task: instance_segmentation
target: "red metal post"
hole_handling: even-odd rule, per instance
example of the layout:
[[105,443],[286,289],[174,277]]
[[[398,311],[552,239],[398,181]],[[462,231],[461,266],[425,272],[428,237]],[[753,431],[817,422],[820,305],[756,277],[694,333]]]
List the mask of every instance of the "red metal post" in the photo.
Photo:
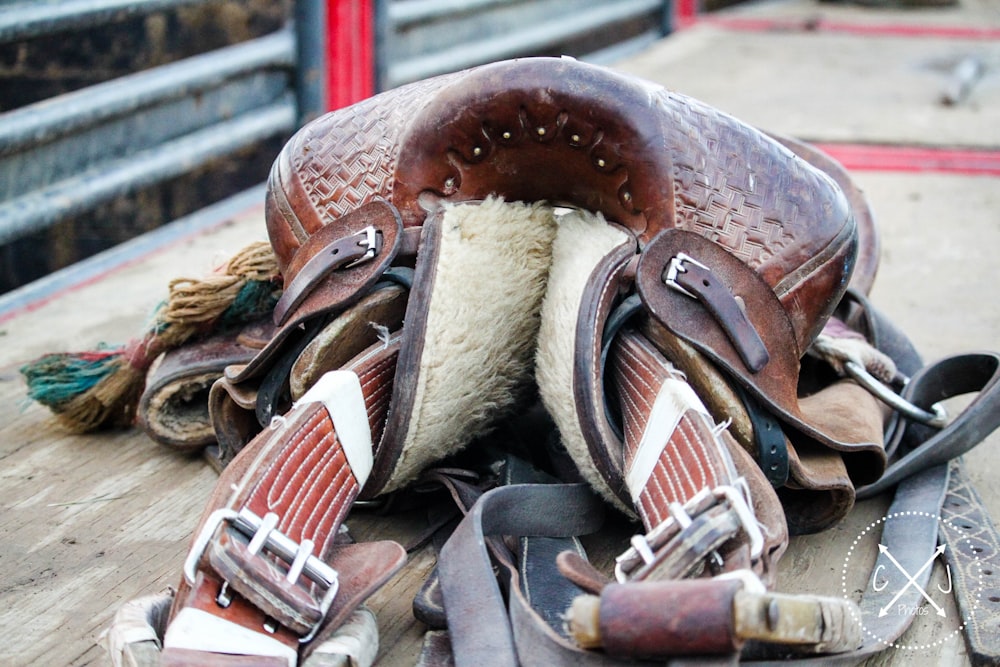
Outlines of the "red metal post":
[[327,0],[327,105],[330,110],[344,107],[373,95],[375,87],[374,0]]
[[691,26],[696,21],[700,12],[700,0],[673,0],[672,6],[673,10],[673,16],[672,25],[675,30]]

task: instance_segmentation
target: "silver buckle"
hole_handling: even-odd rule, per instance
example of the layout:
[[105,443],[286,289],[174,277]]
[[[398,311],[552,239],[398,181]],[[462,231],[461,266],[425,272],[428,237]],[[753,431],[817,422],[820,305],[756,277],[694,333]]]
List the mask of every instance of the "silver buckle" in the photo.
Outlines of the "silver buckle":
[[692,264],[707,271],[711,271],[709,267],[682,252],[671,258],[664,284],[694,299],[698,299],[698,296],[686,289],[677,282],[678,274],[688,272],[685,263]]
[[645,535],[636,535],[631,538],[629,549],[616,557],[615,578],[620,583],[626,583],[629,578],[622,565],[638,556],[647,566],[656,558],[649,543],[662,533],[676,525],[682,530],[693,522],[687,508],[698,506],[709,494],[720,500],[727,500],[739,519],[742,527],[749,539],[751,558],[756,559],[763,553],[764,537],[748,503],[749,489],[742,476],[731,485],[724,485],[711,489],[705,487],[683,505],[672,502],[668,509],[671,516]]
[[189,585],[194,585],[198,564],[220,525],[225,522],[249,539],[248,551],[255,555],[264,551],[275,555],[289,565],[286,580],[293,585],[302,575],[325,590],[320,603],[320,619],[307,635],[299,639],[300,643],[306,643],[313,638],[324,620],[339,590],[339,572],[312,554],[314,544],[310,539],[297,543],[276,529],[279,518],[275,513],[269,513],[262,519],[245,507],[238,512],[232,509],[225,508],[213,511],[192,545],[184,564],[184,576]]
[[381,245],[378,238],[379,233],[374,226],[370,225],[361,231],[355,236],[364,236],[356,242],[358,246],[366,249],[365,254],[349,263],[345,265],[345,268],[351,268],[374,258],[378,251]]
[[942,428],[947,425],[947,411],[939,404],[934,404],[930,412],[906,400],[872,375],[864,366],[853,361],[848,360],[843,363],[845,372],[877,398],[907,418],[935,428]]

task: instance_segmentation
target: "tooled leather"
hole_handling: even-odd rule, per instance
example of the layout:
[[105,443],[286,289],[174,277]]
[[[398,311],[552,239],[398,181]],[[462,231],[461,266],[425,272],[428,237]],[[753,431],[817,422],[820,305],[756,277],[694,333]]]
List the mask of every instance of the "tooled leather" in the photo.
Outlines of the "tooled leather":
[[[267,442],[230,501],[229,507],[249,509],[260,518],[271,511],[279,516],[276,529],[298,544],[307,539],[315,543],[315,556],[325,560],[334,544],[337,531],[360,490],[325,407],[318,403],[303,406],[273,433],[265,432]],[[284,573],[268,561],[260,558],[249,572],[238,566],[250,558],[238,539],[224,529],[208,551],[208,562],[234,589],[272,617],[303,635],[318,620],[318,607],[308,603],[309,597],[295,592],[281,583]]]
[[[721,244],[761,273],[767,283],[796,296],[782,301],[792,318],[800,344],[807,341],[835,303],[854,262],[853,224],[847,200],[833,180],[766,135],[694,100],[599,69],[566,60],[524,59],[474,69],[405,86],[324,117],[304,128],[284,149],[275,168],[282,174],[278,184],[294,215],[268,215],[268,229],[283,267],[301,242],[296,238],[380,194],[399,208],[406,227],[420,224],[425,213],[418,200],[424,192],[449,201],[466,201],[490,193],[513,198],[558,199],[598,211],[634,230],[646,242],[659,230],[675,226],[688,227]],[[627,109],[614,106],[620,97],[636,102]],[[475,101],[494,116],[472,113]],[[467,105],[444,104],[455,99]],[[532,97],[532,88],[545,91]]]
[[[317,403],[305,405],[274,424],[278,429],[265,429],[225,470],[201,523],[218,507],[247,508],[262,517],[270,511],[280,518],[276,529],[298,543],[309,538],[315,543],[314,555],[325,561],[345,549],[335,544],[338,529],[360,490],[325,408]],[[293,610],[280,608],[296,596],[277,595],[267,588],[269,579],[277,579],[284,574],[275,569],[274,576],[231,576],[227,578],[233,589],[251,601],[251,606],[239,597],[224,611],[214,601],[220,585],[214,576],[199,575],[199,583],[190,597],[182,590],[178,598],[217,614],[243,620],[247,627],[258,629],[265,616],[260,610],[302,632],[304,624],[315,617],[308,606]],[[396,345],[377,345],[347,365],[358,374],[375,443],[388,410],[388,395],[395,369]],[[372,557],[370,583],[392,571],[402,557],[393,550],[372,543]],[[215,543],[208,551],[213,571],[229,570],[218,556],[225,551],[228,537]],[[342,595],[338,595],[334,605],[340,608]],[[228,560],[236,564],[239,560],[238,555]]]
[[[703,420],[691,418],[690,409],[659,455],[657,472],[650,479],[642,493],[637,508],[646,529],[650,530],[671,516],[668,505],[672,502],[684,504],[705,487],[712,489],[733,483],[736,477],[743,477],[750,490],[750,502],[759,523],[764,527],[764,557],[751,563],[746,550],[731,547],[725,555],[724,570],[751,566],[767,582],[774,576],[774,566],[788,544],[785,517],[774,491],[750,456],[725,432],[714,434]],[[659,388],[667,377],[684,377],[671,369],[670,365],[653,343],[640,334],[627,330],[620,333],[612,347],[607,370],[614,392],[620,397],[623,415],[625,461],[630,461],[642,436]]]
[[303,407],[303,417],[293,417],[297,423],[280,440],[279,447],[268,447],[267,463],[244,498],[236,497],[235,502],[260,516],[273,511],[280,517],[277,529],[296,542],[308,539],[314,540],[317,554],[323,554],[332,546],[337,526],[341,523],[359,489],[357,482],[352,473],[342,446],[333,429],[328,412],[319,404]]
[[[647,529],[651,529],[671,517],[668,508],[671,503],[684,504],[705,487],[712,489],[732,482],[715,437],[700,418],[693,417],[689,409],[681,419],[677,429],[668,442],[664,443],[652,475],[640,495],[636,507]],[[626,470],[635,457],[660,387],[671,375],[661,356],[659,364],[646,343],[625,331],[612,347],[609,369],[622,408]]]
[[995,664],[1000,653],[1000,639],[994,629],[1000,624],[1000,596],[992,583],[994,570],[1000,562],[1000,536],[978,493],[972,485],[961,459],[955,459],[949,465],[949,484],[946,496],[941,508],[940,539],[946,545],[945,554],[951,569],[954,594],[961,618],[965,620],[965,640],[973,664]]
[[456,75],[444,76],[407,85],[328,114],[302,128],[285,146],[272,169],[269,191],[287,200],[274,207],[275,224],[267,223],[280,268],[284,269],[298,247],[320,227],[371,201],[375,196],[391,199],[398,152],[398,137],[408,118],[432,93]]
[[377,344],[346,366],[346,370],[353,370],[358,374],[364,395],[373,442],[377,451],[380,447],[386,424],[392,395],[393,382],[397,366],[401,335],[397,334],[388,341]]

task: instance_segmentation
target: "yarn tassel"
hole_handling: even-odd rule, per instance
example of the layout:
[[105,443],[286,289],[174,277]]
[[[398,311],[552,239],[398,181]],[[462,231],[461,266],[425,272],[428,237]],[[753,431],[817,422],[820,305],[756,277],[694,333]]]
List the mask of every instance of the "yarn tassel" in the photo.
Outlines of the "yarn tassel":
[[248,323],[271,312],[279,295],[279,272],[273,252],[267,243],[257,242],[240,251],[220,270],[201,280],[182,278],[171,281],[167,300],[158,308],[148,329],[141,337],[123,346],[112,348],[103,347],[91,352],[49,354],[23,366],[20,370],[28,385],[28,396],[49,408],[66,429],[79,433],[110,427],[128,426],[134,422],[137,404],[144,388],[146,375],[153,362],[163,353],[180,346],[193,338]]

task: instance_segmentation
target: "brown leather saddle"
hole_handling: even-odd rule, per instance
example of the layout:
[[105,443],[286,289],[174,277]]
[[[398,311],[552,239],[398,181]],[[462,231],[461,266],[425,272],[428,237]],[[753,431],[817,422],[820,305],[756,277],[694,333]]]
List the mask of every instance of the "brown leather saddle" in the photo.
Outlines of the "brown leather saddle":
[[[506,561],[500,526],[568,539],[587,525],[562,513],[558,530],[523,509],[561,502],[547,490],[508,491],[461,493],[468,515],[441,556],[441,590],[457,664],[553,664],[557,653],[573,665],[703,652],[734,657],[748,640],[812,653],[854,650],[862,643],[853,604],[841,599],[783,596],[766,592],[790,533],[826,529],[850,511],[857,489],[879,482],[886,468],[883,406],[867,389],[835,372],[813,342],[859,344],[865,373],[896,366],[868,340],[875,327],[860,304],[873,281],[878,257],[877,234],[866,201],[839,166],[806,145],[765,134],[703,103],[639,80],[568,59],[525,59],[490,65],[405,86],[312,121],[285,146],[272,169],[266,205],[268,231],[285,283],[271,324],[251,338],[264,341],[213,385],[209,405],[224,470],[199,528],[167,631],[163,660],[202,665],[231,654],[294,662],[315,652],[402,562],[401,549],[389,543],[341,544],[336,535],[354,501],[402,492],[437,464],[495,430],[499,423],[543,406],[577,474],[601,499],[643,526],[618,561],[615,585],[601,578],[579,557],[559,557],[559,576],[600,599],[595,614],[700,603],[701,615],[601,625],[593,642],[586,597],[574,607],[575,629],[554,628],[553,653],[514,647],[533,613],[528,604],[497,641],[477,635],[468,590],[505,604],[494,586],[479,585],[471,552]],[[590,491],[574,490],[567,505],[578,518],[597,513]]]
[[[430,234],[446,205],[498,196],[510,201],[543,201],[601,213],[628,236],[604,262],[602,284],[588,285],[591,312],[578,329],[577,406],[590,456],[604,476],[616,474],[614,435],[605,425],[599,364],[605,323],[625,292],[638,292],[650,316],[642,323],[662,345],[692,346],[689,356],[712,359],[740,386],[787,421],[799,439],[843,452],[856,482],[877,480],[883,466],[878,434],[845,433],[799,404],[796,393],[799,359],[831,313],[861,257],[856,283],[871,285],[878,245],[867,207],[854,208],[833,179],[849,183],[833,163],[800,144],[776,141],[716,110],[688,98],[570,60],[541,60],[505,63],[415,84],[324,117],[299,133],[279,156],[272,173],[268,207],[268,230],[287,285],[274,317],[280,328],[265,352],[229,380],[237,385],[259,376],[302,323],[349,306],[394,266],[417,265],[405,313],[404,364],[414,364],[425,335],[426,308],[433,294],[436,241]],[[400,484],[392,480],[413,398],[403,386],[393,394],[394,417],[377,455],[376,472],[364,494],[371,497]],[[698,252],[711,253],[721,290],[693,296],[663,282],[670,261],[683,252],[699,263]],[[360,232],[372,226],[381,248],[369,259]],[[352,246],[356,254],[344,261],[337,244]]]

